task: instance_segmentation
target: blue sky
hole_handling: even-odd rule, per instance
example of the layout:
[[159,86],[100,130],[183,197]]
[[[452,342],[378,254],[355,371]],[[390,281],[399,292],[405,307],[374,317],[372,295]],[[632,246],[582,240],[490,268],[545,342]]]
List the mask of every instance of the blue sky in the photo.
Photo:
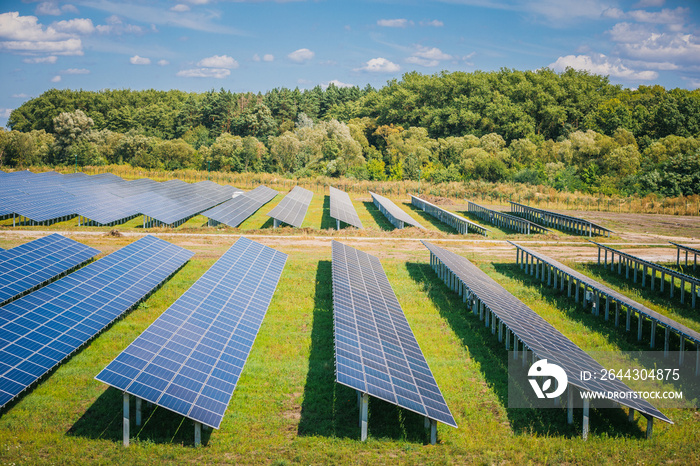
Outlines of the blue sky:
[[153,0],[131,1],[102,0],[36,1],[0,2],[0,127],[5,125],[11,109],[51,88],[97,90],[105,88],[207,90],[224,88],[236,92],[263,92],[276,87],[311,88],[317,85],[372,85],[378,88],[410,71],[432,74],[445,70],[454,71],[497,70],[503,67],[528,71],[548,66],[560,72],[568,66],[610,76],[611,81],[630,88],[652,84],[690,89],[700,88],[700,2],[663,0],[587,0],[301,1]]

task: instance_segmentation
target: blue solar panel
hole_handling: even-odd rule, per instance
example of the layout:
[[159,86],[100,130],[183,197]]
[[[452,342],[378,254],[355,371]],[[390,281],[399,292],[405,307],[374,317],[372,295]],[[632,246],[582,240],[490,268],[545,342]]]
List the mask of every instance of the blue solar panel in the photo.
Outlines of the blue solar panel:
[[152,236],[147,236],[67,276],[0,308],[0,407],[3,406],[136,304],[182,266],[194,253]]
[[223,223],[232,227],[237,227],[245,220],[256,212],[257,210],[277,196],[278,192],[263,185],[261,185],[251,191],[239,195],[201,214],[218,223]]
[[336,370],[337,382],[454,427],[457,426],[386,276],[380,262],[376,257],[337,242],[332,241],[332,263]]
[[84,263],[99,253],[99,250],[87,246],[58,234],[53,234],[0,253],[0,305],[4,304],[29,291]]
[[240,238],[203,276],[95,378],[104,383],[214,428],[219,427],[275,290],[288,255],[245,238]]

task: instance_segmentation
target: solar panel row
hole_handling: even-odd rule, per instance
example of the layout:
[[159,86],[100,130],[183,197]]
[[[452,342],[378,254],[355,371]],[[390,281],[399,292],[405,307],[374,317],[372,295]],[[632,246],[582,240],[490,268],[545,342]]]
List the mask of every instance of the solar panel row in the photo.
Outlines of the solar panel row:
[[[360,229],[364,228],[348,194],[345,192],[329,185],[330,197],[330,216],[340,222],[342,222]],[[337,222],[337,229],[340,229],[340,224]]]
[[20,296],[84,263],[99,253],[99,250],[92,248],[58,234],[54,234],[32,241],[0,253],[0,306]]
[[457,426],[378,259],[368,254],[333,240],[332,245],[332,264],[336,376],[337,382],[453,427]]
[[427,201],[416,196],[411,195],[412,204],[433,216],[442,222],[456,229],[459,233],[466,234],[468,233],[470,229],[486,236],[489,230],[482,226],[470,221],[463,217],[439,207]]
[[208,271],[95,378],[104,383],[214,428],[219,427],[275,290],[285,264],[287,255],[243,237],[238,240]]
[[6,404],[140,301],[189,260],[193,253],[152,236],[146,236],[87,266],[0,308],[0,408]]
[[473,215],[496,226],[512,229],[524,234],[537,233],[548,233],[550,230],[528,220],[510,215],[502,212],[490,209],[468,201],[468,212]]
[[561,230],[583,235],[591,236],[594,234],[599,235],[610,236],[611,230],[584,219],[545,210],[510,201],[511,213],[518,215],[534,222],[538,222],[544,225],[561,229]]
[[[462,295],[474,312],[482,313],[486,311],[486,320],[491,312],[490,320],[492,331],[496,329],[496,319],[500,320],[499,335],[503,334],[500,325],[505,325],[506,341],[509,341],[508,332],[513,332],[514,343],[518,340],[539,358],[558,365],[565,371],[568,377],[569,386],[576,386],[579,390],[594,392],[609,396],[616,393],[632,393],[631,389],[618,379],[593,378],[584,381],[579,371],[588,371],[592,374],[600,373],[603,367],[585,352],[555,328],[464,257],[434,245],[426,241],[422,241],[431,254],[430,262],[437,274],[455,291]],[[646,415],[671,423],[670,419],[642,398],[615,398],[614,401],[634,409]],[[517,346],[513,347],[517,355]]]
[[276,227],[283,223],[300,228],[305,216],[313,196],[312,192],[296,185],[290,193],[285,196],[279,204],[268,213],[268,216],[272,217],[274,221],[274,226]]
[[229,186],[221,186],[209,181],[191,184],[176,180],[160,183],[147,179],[126,181],[112,174],[103,174],[90,176],[80,173],[61,175],[54,172],[35,174],[25,171],[1,175],[3,183],[0,187],[0,217],[13,216],[17,220],[31,224],[56,222],[79,216],[81,224],[100,225],[111,225],[122,222],[142,214],[149,218],[148,226],[163,225],[177,226],[193,216],[231,198],[234,193],[241,191]]
[[227,201],[202,213],[206,217],[210,219],[209,226],[215,226],[216,224],[223,223],[232,227],[237,227],[260,208],[277,196],[278,192],[263,185],[261,185],[251,191],[238,195]]
[[377,207],[394,226],[395,227],[401,229],[408,225],[419,228],[424,229],[424,227],[389,199],[370,191],[374,203]]
[[[630,312],[636,312],[640,316],[650,320],[654,325],[659,324],[672,330],[682,336],[682,339],[688,339],[700,345],[700,333],[672,319],[649,308],[589,277],[543,254],[515,243],[511,242],[517,249],[518,254],[517,259],[521,266],[529,267],[531,273],[537,272],[536,260],[544,266],[554,267],[555,271],[562,275],[557,279],[557,273],[554,274],[553,286],[557,287],[557,281],[563,291],[568,276],[569,283],[576,287],[576,300],[578,301],[578,290],[580,286],[589,287],[594,291],[597,299],[601,296],[619,304]],[[609,313],[609,303],[606,301],[606,321]],[[541,270],[541,275],[544,280],[545,271]],[[626,324],[629,331],[629,317]],[[616,325],[619,317],[616,312]],[[644,319],[639,318],[640,326]],[[569,297],[571,294],[571,287],[569,287]],[[598,304],[597,311],[601,310]],[[651,337],[654,338],[655,331]],[[528,256],[533,259],[528,260]]]

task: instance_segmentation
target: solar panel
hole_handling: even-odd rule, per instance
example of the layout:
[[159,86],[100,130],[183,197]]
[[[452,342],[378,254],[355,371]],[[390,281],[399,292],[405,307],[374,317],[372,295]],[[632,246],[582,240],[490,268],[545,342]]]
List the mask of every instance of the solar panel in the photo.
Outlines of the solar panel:
[[441,208],[427,201],[416,196],[411,195],[412,204],[433,216],[442,222],[456,229],[460,233],[465,234],[469,233],[469,229],[476,230],[476,232],[486,236],[489,230],[482,226],[470,221],[465,218],[454,213]]
[[332,264],[336,374],[337,382],[453,427],[457,426],[386,276],[379,260],[373,256],[333,240],[332,245]]
[[330,195],[330,216],[349,225],[353,226],[359,229],[364,228],[358,216],[356,211],[348,194],[345,192],[329,185]]
[[152,236],[146,236],[46,286],[0,308],[0,408],[6,404],[140,301],[189,260],[194,253]]
[[424,227],[389,199],[370,191],[374,203],[377,207],[394,226],[399,229],[404,228],[406,224],[416,227],[424,229]]
[[96,249],[92,248],[58,234],[54,234],[32,241],[0,253],[0,306],[78,266],[101,252]]
[[243,237],[239,239],[203,276],[96,377],[104,383],[214,428],[219,427],[275,290],[286,261],[287,255]]
[[525,219],[502,212],[490,209],[468,201],[468,212],[476,216],[497,226],[508,228],[527,234],[534,233],[550,233],[551,230]]
[[275,220],[275,227],[281,223],[285,223],[300,228],[313,196],[312,192],[296,185],[290,193],[285,196],[279,204],[267,214]]
[[[628,393],[632,390],[618,379],[591,378],[591,380],[581,380],[580,371],[588,370],[592,373],[599,373],[603,368],[600,364],[535,312],[511,294],[467,259],[461,256],[425,241],[421,241],[431,253],[431,265],[436,266],[434,258],[445,266],[465,288],[461,292],[465,297],[470,293],[477,298],[528,348],[540,359],[545,359],[562,367],[567,374],[569,383],[581,390],[602,393]],[[671,424],[671,420],[643,399],[629,399],[615,398],[614,401]]]
[[549,264],[562,271],[575,279],[579,282],[587,285],[596,290],[604,296],[608,296],[622,304],[625,307],[645,316],[652,321],[673,329],[678,333],[700,345],[700,333],[674,320],[647,307],[593,279],[545,255],[513,242],[509,242],[515,247],[535,257],[541,261]]
[[277,196],[278,192],[263,185],[261,185],[251,191],[239,195],[201,214],[210,219],[210,224],[217,225],[215,224],[223,223],[232,227],[237,227],[244,221],[259,209]]
[[511,207],[511,212],[534,222],[538,222],[544,225],[558,228],[562,230],[584,235],[592,236],[593,234],[609,236],[612,231],[606,228],[584,219],[554,212],[529,206],[515,202],[509,200]]

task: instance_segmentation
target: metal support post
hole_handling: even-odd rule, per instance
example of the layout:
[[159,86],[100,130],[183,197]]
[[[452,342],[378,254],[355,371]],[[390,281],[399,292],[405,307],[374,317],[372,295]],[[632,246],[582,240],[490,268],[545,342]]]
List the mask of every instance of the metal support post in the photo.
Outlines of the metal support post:
[[361,436],[361,441],[365,441],[367,439],[368,423],[368,403],[369,397],[368,393],[362,393],[361,398],[360,416]]
[[127,448],[129,445],[130,427],[129,406],[130,396],[127,392],[123,392],[123,445]]

